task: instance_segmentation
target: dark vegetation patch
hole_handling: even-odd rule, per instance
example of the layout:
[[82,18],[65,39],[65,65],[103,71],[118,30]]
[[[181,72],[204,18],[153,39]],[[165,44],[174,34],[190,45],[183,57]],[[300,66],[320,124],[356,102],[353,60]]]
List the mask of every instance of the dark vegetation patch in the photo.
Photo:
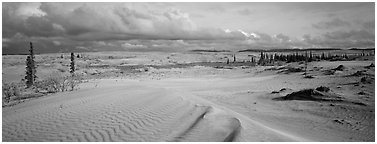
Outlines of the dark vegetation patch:
[[287,69],[287,72],[304,72],[304,70],[302,68],[290,67]]
[[303,77],[306,78],[310,79],[315,78],[315,77],[311,75],[307,75]]
[[325,75],[334,75],[336,71],[343,71],[347,68],[345,66],[341,65],[340,65],[337,67],[332,69],[324,70],[323,73]]
[[309,89],[305,89],[299,91],[293,92],[287,95],[282,97],[276,98],[273,100],[294,100],[319,101],[341,101],[343,100],[339,97],[335,95],[318,91],[319,90]]
[[274,94],[279,93],[279,91],[273,91],[270,93]]
[[276,73],[282,73],[287,74],[301,72],[305,72],[305,70],[303,68],[299,67],[294,67],[288,66],[286,67],[281,67],[277,69],[280,70]]
[[370,65],[364,67],[368,69],[369,69],[373,67],[375,67],[375,66],[372,62]]
[[328,70],[324,70],[323,73],[325,75],[334,75],[336,71],[332,69]]
[[283,88],[278,91],[273,91],[270,93],[274,94],[286,91],[287,89],[288,88]]
[[322,92],[326,92],[330,91],[330,88],[329,87],[321,86],[319,88],[318,86],[315,90]]
[[362,106],[367,106],[367,105],[361,102],[351,102],[351,103]]
[[365,71],[358,71],[348,76],[362,76],[367,75],[369,74],[365,73]]
[[365,95],[368,94],[363,91],[360,92],[356,94],[361,95]]
[[374,78],[370,78],[370,77],[365,76],[361,78],[360,82],[364,84],[371,84],[374,80]]
[[361,102],[347,100],[334,93],[330,93],[330,88],[324,86],[320,86],[315,89],[305,89],[294,92],[291,93],[281,97],[273,98],[273,100],[281,101],[294,100],[306,101],[325,102],[339,102],[353,104],[362,106],[366,106],[367,105]]
[[273,67],[264,69],[266,71],[270,71],[279,70],[286,69],[286,67]]
[[341,71],[345,70],[345,66],[341,65],[339,65],[339,66],[334,69],[334,70]]

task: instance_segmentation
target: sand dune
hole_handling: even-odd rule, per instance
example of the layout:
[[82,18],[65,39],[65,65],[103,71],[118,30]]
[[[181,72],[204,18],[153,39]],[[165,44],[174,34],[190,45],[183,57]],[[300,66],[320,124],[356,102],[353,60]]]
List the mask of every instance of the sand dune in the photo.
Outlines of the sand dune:
[[225,108],[199,98],[177,90],[147,86],[154,83],[129,81],[118,82],[116,87],[113,80],[103,80],[99,82],[105,86],[96,88],[84,88],[78,91],[58,94],[30,101],[11,107],[3,108],[3,141],[301,141],[303,140],[293,138],[257,123],[240,114],[236,113]]
[[76,92],[60,94],[32,101],[9,108],[3,109],[3,141],[190,141],[194,140],[205,141],[233,141],[233,136],[240,126],[239,121],[235,118],[231,118],[222,117],[215,122],[208,126],[208,121],[215,120],[212,115],[213,108],[206,106],[201,106],[177,96],[170,95],[163,89],[137,86],[135,87],[111,87],[83,90]]

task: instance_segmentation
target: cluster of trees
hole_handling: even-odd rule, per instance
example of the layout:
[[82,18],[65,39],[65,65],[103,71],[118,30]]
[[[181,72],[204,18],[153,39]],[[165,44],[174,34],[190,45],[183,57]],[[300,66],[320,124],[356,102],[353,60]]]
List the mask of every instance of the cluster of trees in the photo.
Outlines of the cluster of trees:
[[[26,74],[25,79],[26,83],[26,87],[29,88],[35,85],[36,77],[37,79],[36,72],[36,68],[34,52],[33,45],[31,41],[30,43],[30,47],[29,52],[30,52],[28,56],[27,55],[26,64]],[[72,51],[71,56],[70,71],[72,79],[74,76],[75,78],[75,56],[73,52]],[[74,86],[72,82],[71,88],[74,89]],[[78,58],[81,56],[77,55]],[[63,57],[63,55],[60,56]]]
[[[313,61],[326,60],[349,60],[350,56],[346,54],[338,55],[333,55],[330,53],[325,54],[323,51],[322,54],[318,55],[314,55],[311,51],[307,52],[307,51],[304,53],[298,53],[298,52],[291,54],[270,54],[261,52],[260,54],[260,58],[257,63],[260,65],[272,64],[277,61],[283,61],[288,63],[293,62],[297,62],[304,61],[309,62]],[[255,60],[252,56],[251,62],[255,62]],[[365,56],[364,52],[360,54],[360,56]]]
[[[232,55],[233,59],[233,63],[237,62],[236,61],[236,55],[234,54]],[[230,62],[229,57],[226,57],[227,59],[226,65],[227,64],[231,63]]]
[[[280,54],[274,53],[275,54],[268,53],[264,53],[264,51],[260,52],[260,57],[258,61],[255,57],[256,56],[251,56],[250,63],[255,63],[260,65],[264,65],[273,64],[278,61],[287,62],[287,63],[304,61],[307,62],[317,61],[324,60],[336,61],[339,60],[351,60],[356,57],[361,56],[372,56],[373,52],[364,54],[364,50],[362,53],[349,55],[345,53],[340,55],[337,54],[333,55],[330,53],[325,54],[325,51],[320,54],[313,54],[312,51],[307,51],[299,53],[297,52],[289,54],[285,54],[281,53]],[[233,63],[237,62],[236,61],[236,55],[234,54],[230,57],[233,57]],[[227,59],[226,64],[230,64],[230,58],[226,57]]]
[[[30,42],[30,46],[29,53],[26,59],[26,74],[23,80],[23,82],[19,83],[14,82],[10,83],[3,83],[2,92],[3,90],[3,104],[8,103],[13,100],[20,100],[26,97],[37,97],[44,94],[39,90],[45,90],[49,93],[53,93],[55,92],[73,90],[78,84],[82,82],[80,75],[75,75],[75,61],[74,57],[75,57],[74,53],[71,53],[70,75],[64,75],[60,73],[54,73],[46,77],[42,80],[37,80],[36,71],[37,66],[35,60],[35,56],[34,51],[33,44],[34,43]],[[30,92],[23,93],[27,91]]]

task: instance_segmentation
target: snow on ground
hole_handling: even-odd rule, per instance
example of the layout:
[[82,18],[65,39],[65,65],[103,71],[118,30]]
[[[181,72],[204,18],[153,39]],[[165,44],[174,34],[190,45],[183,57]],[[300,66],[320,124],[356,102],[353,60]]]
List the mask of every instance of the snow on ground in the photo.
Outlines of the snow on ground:
[[[3,141],[250,141],[374,141],[374,69],[364,68],[373,61],[352,61],[350,62],[313,62],[309,64],[308,74],[313,75],[313,79],[303,78],[302,72],[294,73],[282,73],[280,68],[285,66],[260,67],[225,69],[217,69],[205,67],[181,68],[174,68],[174,72],[164,69],[159,70],[153,69],[135,77],[130,76],[110,79],[94,79],[80,85],[80,89],[76,91],[59,93],[27,101],[14,106],[2,108],[2,135]],[[315,88],[321,86],[326,86],[330,88],[332,93],[342,97],[344,101],[302,101],[298,100],[282,101],[273,100],[289,93],[308,88]],[[362,76],[349,76],[360,70],[364,71],[365,75],[373,78],[373,82],[369,84],[359,83]],[[344,71],[337,71],[332,75],[324,74],[326,70],[333,69],[340,65],[346,66]],[[288,66],[298,67],[297,62]],[[359,95],[360,90],[367,94]],[[280,91],[275,94],[271,91]]]

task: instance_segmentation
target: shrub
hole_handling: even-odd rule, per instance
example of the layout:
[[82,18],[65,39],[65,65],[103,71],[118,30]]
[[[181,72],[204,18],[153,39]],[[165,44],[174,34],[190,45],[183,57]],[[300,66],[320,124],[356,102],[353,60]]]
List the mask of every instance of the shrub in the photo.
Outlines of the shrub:
[[41,81],[36,82],[36,88],[40,90],[44,90],[50,93],[62,92],[70,90],[73,91],[78,84],[82,83],[83,79],[81,75],[63,75],[59,73],[54,73],[45,79]]
[[68,86],[72,87],[71,88],[71,92],[72,91],[77,87],[77,85],[83,82],[83,78],[82,75],[74,74],[70,77],[69,77],[67,82]]
[[10,100],[12,96],[16,96],[16,97],[20,96],[20,92],[19,85],[15,83],[9,83],[11,84],[5,83],[3,83],[3,101],[8,103]]
[[50,76],[43,80],[36,83],[36,87],[39,89],[45,90],[50,93],[56,93],[54,92],[64,91],[66,90],[67,76],[64,76],[59,73],[54,73],[50,75]]

